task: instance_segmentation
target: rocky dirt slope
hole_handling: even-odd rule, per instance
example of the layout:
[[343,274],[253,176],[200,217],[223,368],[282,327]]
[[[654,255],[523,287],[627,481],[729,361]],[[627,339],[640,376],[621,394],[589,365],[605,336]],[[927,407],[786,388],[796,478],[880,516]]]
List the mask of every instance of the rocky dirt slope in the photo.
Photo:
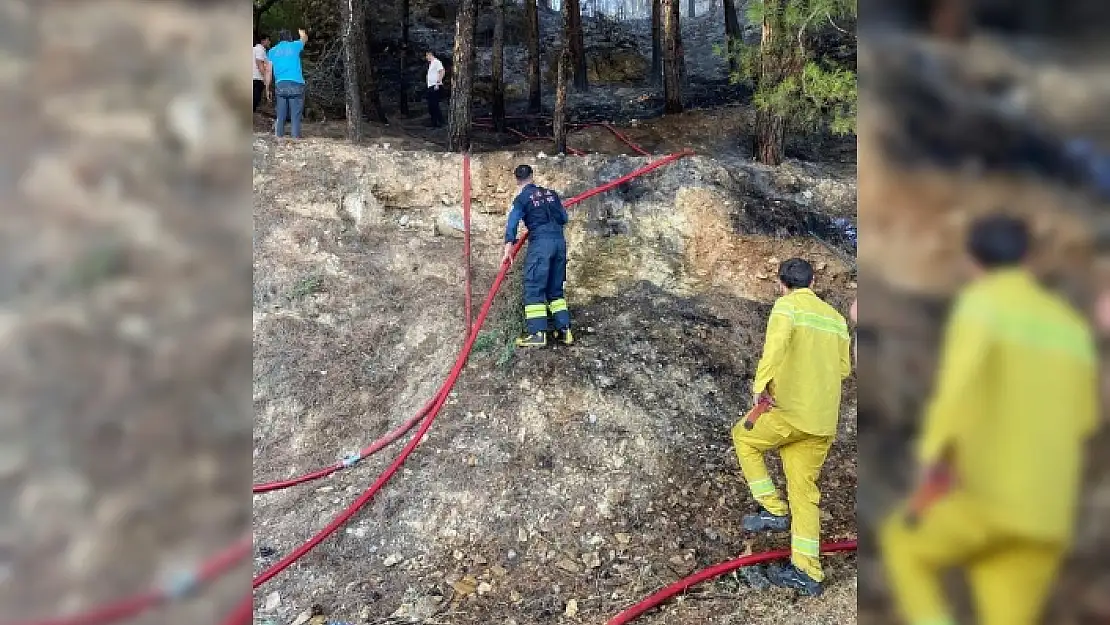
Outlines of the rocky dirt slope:
[[[397,616],[397,622],[595,623],[680,575],[742,552],[786,545],[786,536],[748,537],[739,532],[739,518],[753,505],[740,479],[727,431],[745,405],[773,289],[775,260],[801,254],[819,263],[821,291],[844,311],[853,294],[852,245],[833,219],[851,215],[855,192],[851,179],[798,166],[774,175],[754,167],[726,168],[710,159],[693,157],[580,206],[572,218],[569,298],[581,338],[574,348],[514,354],[509,343],[520,327],[518,272],[507,283],[443,414],[395,480],[348,527],[258,593],[258,616],[285,623],[316,604],[333,618],[355,621]],[[461,243],[452,225],[458,216],[460,157],[311,140],[286,145],[255,138],[255,471],[257,480],[283,478],[328,463],[380,435],[422,406],[446,374],[463,336]],[[856,610],[854,558],[829,557],[830,584],[825,598],[796,603],[788,592],[751,590],[735,578],[722,580],[645,619],[644,623],[848,623]],[[475,299],[480,299],[496,272],[504,214],[511,192],[510,166],[522,159],[533,160],[542,182],[571,195],[628,172],[645,160],[603,156],[535,159],[533,155],[490,153],[475,157]],[[264,567],[306,539],[367,486],[398,448],[324,482],[255,497],[255,529]],[[848,389],[840,437],[824,474],[826,536],[831,539],[854,536],[855,460],[854,390]]]

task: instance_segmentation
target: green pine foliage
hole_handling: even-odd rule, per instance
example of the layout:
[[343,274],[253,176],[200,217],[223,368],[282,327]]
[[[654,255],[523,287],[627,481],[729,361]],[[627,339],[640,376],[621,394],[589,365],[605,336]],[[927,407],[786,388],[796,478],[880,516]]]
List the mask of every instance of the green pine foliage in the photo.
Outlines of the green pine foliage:
[[[779,28],[779,35],[767,51],[759,45],[746,45],[740,40],[729,41],[727,50],[718,49],[718,54],[731,56],[736,62],[737,70],[731,76],[733,83],[750,83],[754,89],[753,104],[761,109],[782,116],[793,131],[815,131],[824,128],[841,135],[855,133],[857,97],[856,75],[852,68],[827,55],[820,57],[814,49],[818,37],[832,30],[846,30],[838,22],[850,17],[853,24],[857,8],[857,0],[750,0],[747,12],[748,23],[761,25],[767,11],[779,6],[781,13],[771,17],[772,26]],[[764,52],[774,54],[784,70],[760,77]]]

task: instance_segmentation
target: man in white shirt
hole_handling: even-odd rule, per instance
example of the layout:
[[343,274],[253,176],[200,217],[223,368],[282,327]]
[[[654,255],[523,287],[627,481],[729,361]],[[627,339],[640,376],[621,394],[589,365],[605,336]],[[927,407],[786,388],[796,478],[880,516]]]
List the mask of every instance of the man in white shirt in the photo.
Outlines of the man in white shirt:
[[253,49],[253,110],[257,110],[264,93],[269,98],[271,98],[269,88],[271,76],[267,52],[271,42],[267,35],[260,35]]
[[443,63],[429,50],[426,54],[426,59],[429,63],[426,82],[427,92],[427,99],[431,126],[437,128],[444,126],[439,106],[443,79],[445,75],[445,69]]

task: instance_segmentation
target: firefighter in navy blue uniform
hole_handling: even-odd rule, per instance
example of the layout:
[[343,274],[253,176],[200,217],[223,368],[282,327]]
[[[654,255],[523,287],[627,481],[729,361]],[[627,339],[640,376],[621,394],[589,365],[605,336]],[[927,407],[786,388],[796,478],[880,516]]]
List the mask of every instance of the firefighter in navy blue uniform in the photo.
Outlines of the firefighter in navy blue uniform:
[[553,319],[558,338],[566,345],[573,343],[571,320],[564,294],[567,254],[563,229],[568,220],[568,215],[557,193],[534,184],[532,167],[520,164],[514,171],[519,191],[509,213],[505,235],[505,244],[502,262],[511,262],[511,251],[516,242],[519,222],[523,219],[529,237],[523,274],[523,296],[526,324],[526,335],[515,340],[518,347],[541,347],[546,345],[549,326],[548,312]]

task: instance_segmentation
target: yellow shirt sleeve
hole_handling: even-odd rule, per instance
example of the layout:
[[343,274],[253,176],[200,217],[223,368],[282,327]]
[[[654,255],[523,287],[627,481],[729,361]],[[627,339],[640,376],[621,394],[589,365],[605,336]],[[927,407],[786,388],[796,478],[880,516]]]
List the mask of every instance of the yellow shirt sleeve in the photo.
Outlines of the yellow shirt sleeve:
[[957,306],[946,328],[940,363],[934,387],[933,397],[926,412],[918,445],[918,459],[924,467],[938,461],[948,445],[959,435],[965,418],[969,418],[968,405],[982,380],[983,368],[991,344],[989,326],[975,316],[969,315],[967,301],[961,301]]
[[762,356],[757,366],[755,380],[753,384],[753,393],[759,393],[764,391],[777,374],[785,356],[793,329],[793,313],[788,304],[783,303],[780,298],[772,309],[768,324],[763,352]]

